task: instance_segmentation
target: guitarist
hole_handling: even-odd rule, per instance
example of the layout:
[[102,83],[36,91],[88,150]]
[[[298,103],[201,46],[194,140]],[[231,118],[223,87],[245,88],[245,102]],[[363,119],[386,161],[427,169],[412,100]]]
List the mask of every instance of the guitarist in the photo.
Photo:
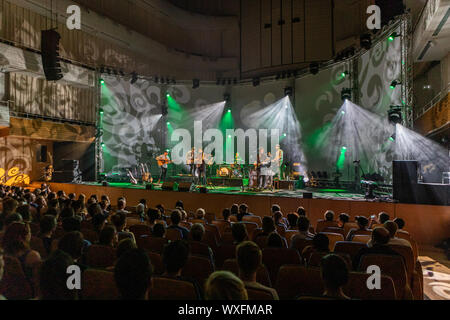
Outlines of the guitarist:
[[163,183],[165,181],[167,172],[168,165],[171,161],[168,155],[168,151],[166,150],[164,153],[156,158],[158,165],[160,169],[160,176],[158,182],[159,184],[162,180]]
[[202,149],[199,149],[195,162],[197,169],[197,184],[202,183],[204,186],[206,183],[206,168],[205,155]]

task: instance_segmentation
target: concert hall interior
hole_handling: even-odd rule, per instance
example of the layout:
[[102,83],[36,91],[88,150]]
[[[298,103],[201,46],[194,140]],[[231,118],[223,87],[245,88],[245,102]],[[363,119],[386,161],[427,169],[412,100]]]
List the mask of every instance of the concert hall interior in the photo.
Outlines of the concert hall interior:
[[[429,0],[45,0],[0,0],[0,261],[0,300],[59,299],[98,300],[228,300],[325,300],[344,299],[377,300],[450,300],[450,1]],[[56,270],[65,264],[79,266],[82,271],[78,290],[60,285],[67,273]],[[367,289],[367,266],[380,265],[382,290]]]

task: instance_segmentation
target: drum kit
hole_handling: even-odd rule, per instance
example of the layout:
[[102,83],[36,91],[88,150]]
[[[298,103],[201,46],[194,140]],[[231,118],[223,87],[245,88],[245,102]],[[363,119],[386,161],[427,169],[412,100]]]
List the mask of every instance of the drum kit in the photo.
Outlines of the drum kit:
[[244,166],[243,166],[239,164],[233,164],[229,165],[224,165],[220,166],[217,170],[217,176],[231,178],[243,178],[245,174],[244,170]]

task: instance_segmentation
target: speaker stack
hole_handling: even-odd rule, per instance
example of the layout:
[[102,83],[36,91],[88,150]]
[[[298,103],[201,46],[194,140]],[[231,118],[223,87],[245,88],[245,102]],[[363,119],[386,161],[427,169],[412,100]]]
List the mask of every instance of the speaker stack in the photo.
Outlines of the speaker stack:
[[414,160],[397,160],[393,162],[393,198],[398,201],[404,203],[417,203],[416,195],[416,188],[418,180],[418,162]]
[[60,64],[59,47],[60,36],[58,32],[53,29],[48,30],[41,30],[41,50],[42,62],[46,80],[51,81],[57,81],[63,78],[63,76]]

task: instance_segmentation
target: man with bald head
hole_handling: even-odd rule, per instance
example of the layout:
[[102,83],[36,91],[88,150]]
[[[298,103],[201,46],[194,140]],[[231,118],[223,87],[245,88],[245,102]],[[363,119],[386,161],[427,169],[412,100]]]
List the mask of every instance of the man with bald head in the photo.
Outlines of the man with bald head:
[[390,233],[386,228],[382,227],[376,227],[372,233],[372,237],[371,241],[373,246],[363,248],[357,253],[353,261],[353,266],[355,270],[357,270],[361,259],[363,255],[371,254],[390,255],[401,256],[401,255],[389,247]]

